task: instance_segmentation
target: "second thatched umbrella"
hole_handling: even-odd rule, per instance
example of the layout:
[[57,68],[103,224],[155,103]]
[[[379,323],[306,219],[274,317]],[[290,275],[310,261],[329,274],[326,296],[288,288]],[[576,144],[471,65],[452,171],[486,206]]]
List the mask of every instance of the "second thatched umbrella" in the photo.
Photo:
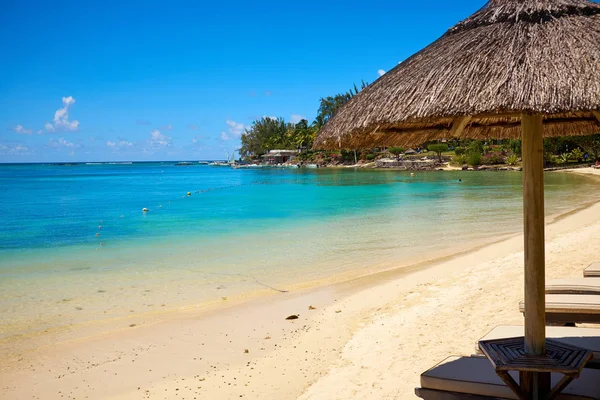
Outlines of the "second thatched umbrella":
[[374,147],[381,145],[407,146],[441,138],[521,138],[523,142],[523,176],[525,263],[525,348],[530,355],[545,354],[545,297],[543,154],[543,137],[593,134],[600,132],[600,4],[582,0],[491,0],[480,10],[452,28],[438,40],[395,67],[344,105],[319,133],[313,147],[326,149]]

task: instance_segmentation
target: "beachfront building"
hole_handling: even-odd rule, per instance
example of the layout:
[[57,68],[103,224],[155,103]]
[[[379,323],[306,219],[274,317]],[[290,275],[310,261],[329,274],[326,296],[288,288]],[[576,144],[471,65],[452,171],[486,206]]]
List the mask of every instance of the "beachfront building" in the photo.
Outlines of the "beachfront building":
[[262,156],[265,162],[272,164],[278,164],[287,162],[293,160],[298,154],[298,150],[271,150],[267,153]]

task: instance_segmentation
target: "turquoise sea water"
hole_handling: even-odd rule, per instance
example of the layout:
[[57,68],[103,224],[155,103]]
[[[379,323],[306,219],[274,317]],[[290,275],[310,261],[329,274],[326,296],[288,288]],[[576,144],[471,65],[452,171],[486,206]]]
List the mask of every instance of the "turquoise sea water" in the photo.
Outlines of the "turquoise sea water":
[[[0,165],[0,339],[88,322],[181,307],[270,287],[287,289],[300,282],[318,281],[339,274],[355,275],[408,264],[440,254],[467,249],[465,244],[492,240],[521,230],[521,173],[511,172],[419,172],[411,177],[409,172],[343,169],[279,169],[243,170],[195,165],[181,166],[165,162],[122,165]],[[600,198],[599,183],[592,178],[558,173],[546,174],[546,214],[561,213]]]

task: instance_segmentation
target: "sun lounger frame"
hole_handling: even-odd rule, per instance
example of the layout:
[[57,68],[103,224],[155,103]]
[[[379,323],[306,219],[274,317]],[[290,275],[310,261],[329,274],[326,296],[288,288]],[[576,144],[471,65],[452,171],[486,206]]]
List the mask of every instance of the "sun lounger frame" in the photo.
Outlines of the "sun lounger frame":
[[[420,385],[414,389],[414,393],[419,397],[425,400],[451,400],[518,399],[523,395],[511,390],[506,381],[494,371],[493,367],[488,360],[481,356],[469,357],[451,356],[421,374]],[[600,371],[591,369],[583,369],[579,378],[572,382],[576,385],[565,393],[560,393],[556,390],[549,393],[549,397],[562,398],[593,399],[600,400],[600,386],[596,383],[600,382]],[[570,386],[569,382],[564,381],[571,381],[573,376],[564,375],[558,371],[551,376],[555,389],[559,387]],[[513,379],[519,379],[519,374],[511,373]]]
[[592,323],[596,324],[600,323],[600,314],[574,313],[546,313],[546,320],[547,324],[563,325],[567,325],[579,323]]
[[599,268],[600,266],[600,262],[594,262],[584,269],[583,274],[584,278],[591,277],[600,277],[600,272]]
[[[558,324],[562,325],[580,323],[600,323],[600,295],[583,295],[561,294],[546,294],[546,324]],[[519,302],[519,312],[524,313],[525,302]]]
[[600,277],[597,276],[589,277],[590,276],[582,278],[567,278],[553,280],[546,282],[545,294],[568,294],[591,295],[600,295]]
[[415,388],[415,394],[419,397],[425,400],[457,400],[461,399],[472,400],[489,400],[491,399],[508,400],[504,398],[486,396],[463,393],[435,390],[436,389]]

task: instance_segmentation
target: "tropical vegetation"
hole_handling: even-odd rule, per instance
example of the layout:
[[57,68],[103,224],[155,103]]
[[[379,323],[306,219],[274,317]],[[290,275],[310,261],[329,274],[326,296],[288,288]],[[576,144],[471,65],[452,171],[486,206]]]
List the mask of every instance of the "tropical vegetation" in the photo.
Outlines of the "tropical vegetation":
[[428,150],[433,152],[437,154],[440,164],[442,161],[442,153],[448,150],[449,146],[447,144],[441,143],[434,143],[436,144],[431,144],[428,146]]
[[[483,165],[498,165],[503,164],[513,166],[518,166],[522,151],[522,145],[520,140],[491,140],[487,141],[472,140],[461,142],[460,146],[455,147],[455,153],[450,163],[456,166],[466,165],[476,167]],[[544,159],[547,166],[554,166],[575,163],[588,163],[600,159],[600,134],[587,136],[573,137],[557,137],[544,139]]]
[[253,122],[251,126],[241,135],[241,145],[239,152],[241,157],[247,159],[257,158],[273,149],[296,149],[308,151],[310,150],[317,133],[324,125],[337,111],[340,107],[366,87],[368,83],[362,82],[360,87],[355,86],[348,91],[320,99],[320,103],[315,120],[311,124],[305,118],[296,123],[287,122],[282,118],[276,118],[264,117]]
[[[363,81],[359,87],[355,85],[349,91],[320,99],[316,118],[310,123],[305,119],[291,123],[282,118],[263,117],[253,122],[241,136],[240,156],[245,160],[258,159],[272,149],[291,149],[300,151],[298,161],[314,162],[326,164],[354,164],[360,160],[369,162],[382,158],[394,157],[397,161],[402,157],[423,157],[424,152],[432,152],[439,163],[447,161],[456,166],[470,166],[476,168],[482,165],[500,165],[519,166],[523,146],[520,140],[450,140],[442,142],[435,141],[418,146],[419,152],[413,156],[405,154],[405,149],[401,147],[366,149],[345,149],[338,151],[316,151],[312,149],[315,138],[320,129],[332,118],[340,107],[351,99],[368,85]],[[575,137],[558,137],[544,139],[544,157],[547,165],[556,165],[583,162],[592,162],[600,159],[600,134],[587,136]]]

